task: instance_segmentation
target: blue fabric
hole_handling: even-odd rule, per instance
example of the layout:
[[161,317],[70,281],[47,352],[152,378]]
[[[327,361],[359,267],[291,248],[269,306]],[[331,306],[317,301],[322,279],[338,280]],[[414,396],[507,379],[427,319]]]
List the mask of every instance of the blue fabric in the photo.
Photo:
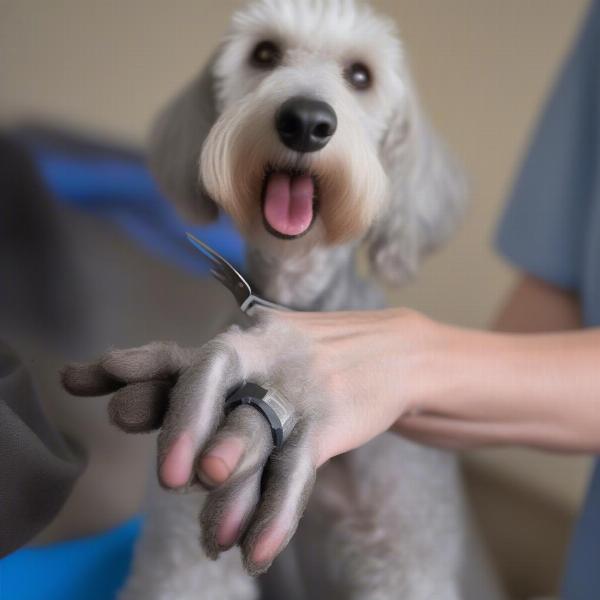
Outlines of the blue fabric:
[[111,530],[95,536],[39,547],[22,549],[0,560],[0,599],[5,600],[112,600],[123,585],[129,571],[133,555],[134,544],[140,532],[142,519],[135,518]]
[[204,274],[208,272],[207,263],[185,238],[185,232],[190,231],[216,249],[235,265],[242,266],[244,259],[244,244],[229,218],[222,214],[216,222],[203,226],[196,226],[184,222],[159,192],[148,170],[141,159],[101,153],[79,153],[34,140],[27,144],[48,186],[58,200],[74,208],[111,220],[124,229],[126,233],[152,253],[195,274]]
[[[541,120],[499,229],[497,243],[501,253],[526,272],[565,289],[576,291],[581,298],[584,322],[587,327],[600,326],[600,23],[600,0],[595,0],[577,42],[564,66]],[[600,596],[600,461],[596,462],[585,504],[575,529],[567,562],[561,596],[562,600],[597,600]]]

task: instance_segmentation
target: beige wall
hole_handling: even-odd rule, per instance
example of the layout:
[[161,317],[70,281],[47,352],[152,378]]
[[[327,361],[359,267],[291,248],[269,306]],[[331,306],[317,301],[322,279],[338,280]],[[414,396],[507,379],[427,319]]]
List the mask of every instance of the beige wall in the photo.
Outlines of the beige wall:
[[[410,55],[423,100],[436,123],[469,170],[473,194],[472,210],[463,228],[447,250],[428,262],[418,282],[393,298],[440,318],[470,326],[485,326],[510,284],[512,275],[490,249],[491,233],[540,105],[585,8],[587,0],[377,0],[374,4],[396,18]],[[6,120],[28,114],[45,115],[131,140],[141,140],[156,109],[199,67],[216,43],[227,22],[229,13],[241,2],[225,0],[0,0],[0,118]],[[586,466],[585,460],[555,459],[515,451],[482,453],[478,458],[550,493],[568,506],[575,506],[581,493]]]
[[[424,101],[433,119],[469,170],[473,195],[472,209],[465,226],[447,250],[429,261],[417,284],[401,294],[402,300],[435,315],[461,324],[485,325],[511,279],[489,248],[490,233],[520,157],[534,118],[588,0],[377,0],[374,4],[395,18],[401,29]],[[179,85],[192,75],[216,43],[239,0],[0,0],[0,119],[31,113],[42,114],[129,139],[141,140],[155,111]]]

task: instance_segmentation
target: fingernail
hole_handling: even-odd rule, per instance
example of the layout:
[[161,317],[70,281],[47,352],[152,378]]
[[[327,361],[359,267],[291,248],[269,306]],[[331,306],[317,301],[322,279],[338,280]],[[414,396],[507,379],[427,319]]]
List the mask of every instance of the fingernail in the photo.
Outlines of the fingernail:
[[229,438],[226,440],[222,441],[213,447],[200,459],[198,471],[198,475],[201,481],[209,486],[215,486],[224,483],[230,476],[238,464],[243,451],[243,445],[240,439],[236,438]]
[[168,487],[173,488],[177,488],[185,486],[189,480],[193,465],[194,453],[193,443],[191,437],[188,433],[183,433],[175,442],[167,454],[160,468],[160,477],[163,484]]

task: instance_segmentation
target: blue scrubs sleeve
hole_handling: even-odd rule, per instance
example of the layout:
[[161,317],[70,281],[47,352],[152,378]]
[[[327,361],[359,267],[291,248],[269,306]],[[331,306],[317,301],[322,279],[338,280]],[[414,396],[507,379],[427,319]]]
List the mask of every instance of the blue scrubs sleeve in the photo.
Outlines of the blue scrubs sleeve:
[[496,243],[499,250],[509,261],[528,273],[565,289],[580,289],[591,207],[596,191],[598,176],[598,116],[600,79],[600,2],[595,0],[578,39],[563,67],[536,131],[499,227]]
[[[600,0],[594,0],[579,37],[563,67],[538,126],[499,228],[496,242],[501,254],[522,270],[564,289],[576,291],[581,301],[584,326],[600,327],[600,157],[599,153],[600,127]],[[573,534],[567,558],[561,592],[561,600],[598,600],[600,596],[600,461],[596,461],[587,496]]]

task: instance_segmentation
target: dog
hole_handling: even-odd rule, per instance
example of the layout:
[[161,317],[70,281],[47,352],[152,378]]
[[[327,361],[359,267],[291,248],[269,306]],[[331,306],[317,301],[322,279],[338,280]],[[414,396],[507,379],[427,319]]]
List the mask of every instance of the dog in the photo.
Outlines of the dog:
[[[164,192],[189,218],[206,223],[225,210],[247,240],[249,277],[263,296],[293,309],[333,311],[384,307],[385,301],[380,286],[356,273],[356,254],[366,247],[373,274],[396,286],[415,275],[422,257],[448,239],[463,214],[466,195],[465,178],[422,112],[401,43],[391,22],[352,0],[257,0],[235,13],[229,32],[202,72],[170,103],[157,120],[150,141],[149,164]],[[251,408],[233,410],[223,425],[253,440],[231,485],[205,493],[182,481],[186,494],[176,495],[157,490],[122,600],[250,600],[256,598],[317,599],[492,600],[501,597],[473,531],[455,455],[414,444],[388,432],[359,449],[327,462],[316,477],[309,429],[319,416],[310,413],[303,399],[318,391],[318,382],[310,381],[306,349],[276,322],[266,318],[246,328],[234,327],[199,349],[184,349],[170,342],[108,353],[98,364],[73,367],[65,373],[65,387],[77,394],[98,394],[118,390],[110,403],[111,419],[128,432],[159,428],[159,464],[184,428],[193,422],[195,452],[202,448],[223,423],[222,401],[228,390],[247,378],[280,389],[297,406],[298,424],[282,448],[274,450],[264,418]],[[256,554],[258,541],[268,527],[276,531],[278,559],[260,562]],[[239,532],[224,543],[218,538],[231,514],[238,514]],[[200,537],[207,554],[217,562],[204,559],[197,544]],[[200,526],[195,515],[203,504]]]

